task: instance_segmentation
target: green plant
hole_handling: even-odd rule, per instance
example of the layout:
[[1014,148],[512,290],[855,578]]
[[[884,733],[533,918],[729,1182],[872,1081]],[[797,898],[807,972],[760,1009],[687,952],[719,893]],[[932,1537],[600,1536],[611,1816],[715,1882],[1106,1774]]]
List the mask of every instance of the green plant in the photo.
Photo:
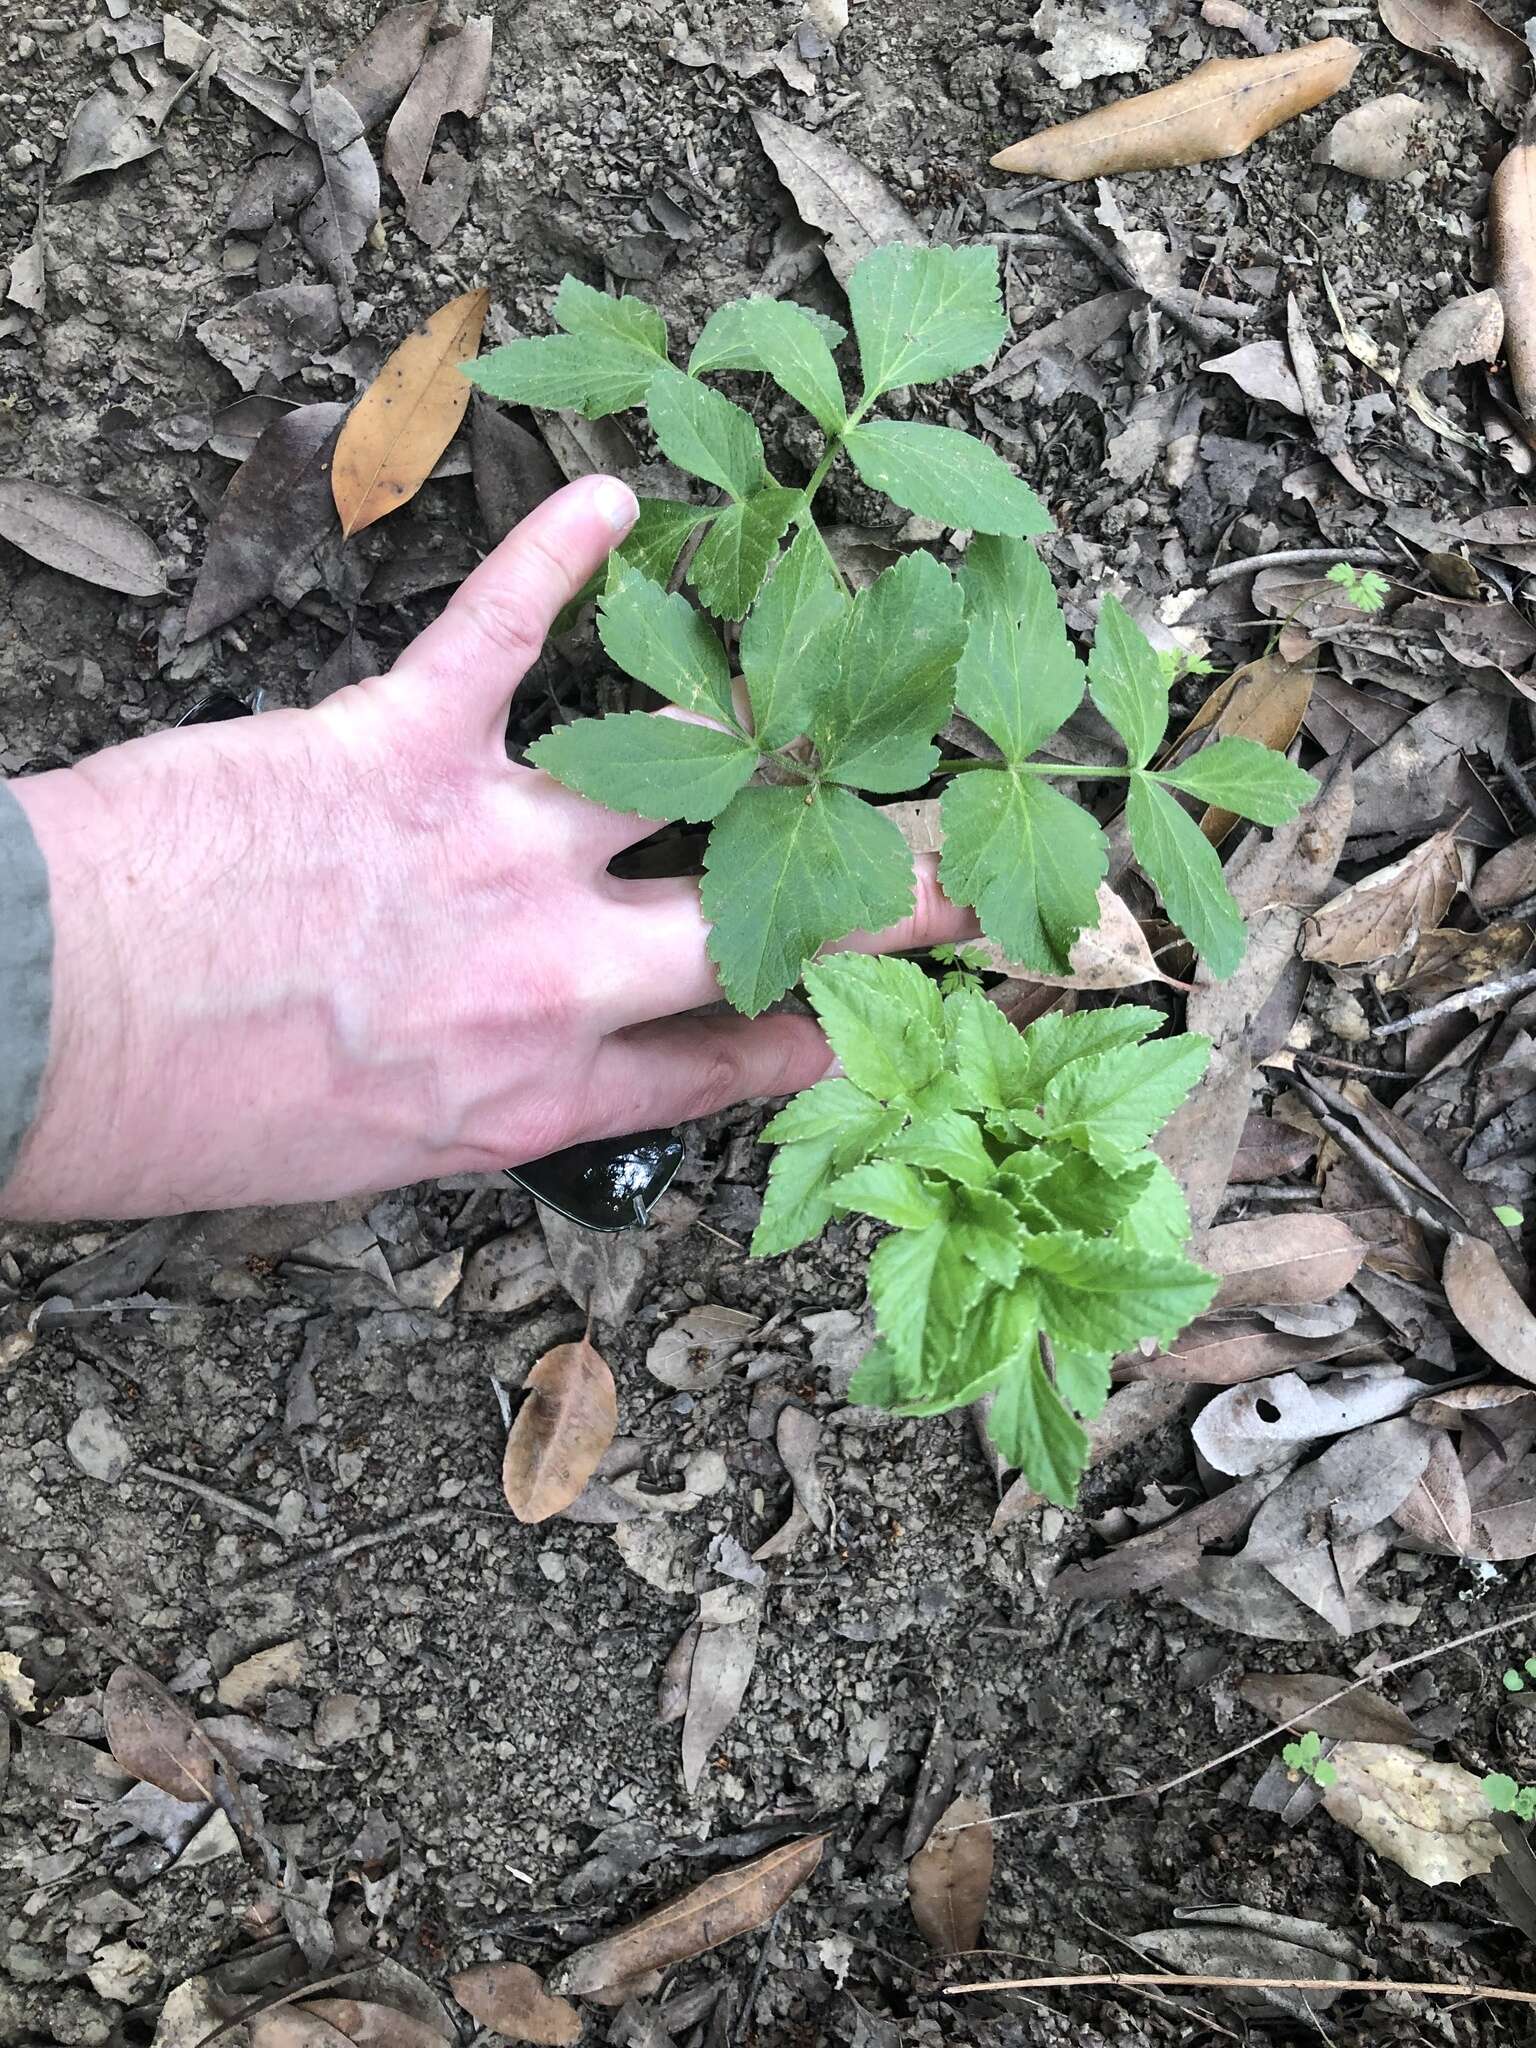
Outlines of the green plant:
[[1526,1691],[1526,1676],[1536,1678],[1536,1655],[1524,1659],[1523,1671],[1508,1667],[1502,1674],[1502,1684],[1506,1690],[1515,1693]]
[[1495,1812],[1511,1814],[1526,1824],[1536,1819],[1536,1786],[1522,1786],[1512,1777],[1504,1773],[1488,1773],[1482,1779],[1481,1788],[1490,1806]]
[[1364,614],[1375,614],[1383,609],[1391,588],[1387,579],[1373,569],[1361,571],[1348,562],[1339,562],[1328,570],[1326,580],[1338,586],[1346,602]]
[[1282,1760],[1288,1769],[1310,1779],[1322,1789],[1336,1782],[1337,1772],[1333,1764],[1321,1756],[1322,1738],[1317,1731],[1309,1730],[1302,1734],[1298,1741],[1286,1744],[1282,1750]]
[[1513,1205],[1495,1205],[1494,1214],[1498,1221],[1508,1229],[1517,1230],[1523,1226],[1524,1220],[1523,1213]]
[[[710,317],[683,372],[671,363],[662,315],[633,297],[611,298],[567,277],[554,303],[560,334],[516,341],[465,367],[472,380],[502,400],[602,415],[642,405],[663,456],[725,495],[713,506],[649,500],[598,591],[600,639],[616,665],[692,717],[621,713],[564,724],[532,746],[529,758],[566,784],[618,810],[711,825],[701,890],[713,957],[730,1002],[753,1015],[781,996],[828,941],[901,920],[913,907],[912,858],[897,826],[871,799],[911,794],[943,779],[941,883],[1011,958],[1041,972],[1064,973],[1077,935],[1094,922],[1109,851],[1101,824],[1055,784],[1110,779],[1124,786],[1129,837],[1141,866],[1214,975],[1230,974],[1243,954],[1243,926],[1215,853],[1175,791],[1269,825],[1292,818],[1317,785],[1279,754],[1242,738],[1221,739],[1175,768],[1150,766],[1167,730],[1169,669],[1119,602],[1106,593],[1086,666],[1069,641],[1047,570],[1027,540],[1051,524],[1036,496],[986,445],[953,428],[869,416],[886,393],[950,377],[990,359],[1007,332],[991,248],[879,248],[857,267],[847,284],[863,387],[850,408],[832,350],[847,338],[836,324],[783,300],[736,300]],[[914,552],[852,593],[812,516],[816,496],[833,463],[846,456],[864,482],[909,511],[974,534],[957,578],[932,553]],[[787,487],[769,473],[755,421],[702,378],[717,371],[764,371],[814,417],[825,449],[804,486]],[[1122,767],[1035,758],[1087,695],[1123,742]],[[697,608],[664,587],[697,532],[687,575],[704,607],[740,627],[736,651],[748,708],[737,707],[726,645]],[[933,742],[956,708],[983,730],[997,755],[942,758]]]

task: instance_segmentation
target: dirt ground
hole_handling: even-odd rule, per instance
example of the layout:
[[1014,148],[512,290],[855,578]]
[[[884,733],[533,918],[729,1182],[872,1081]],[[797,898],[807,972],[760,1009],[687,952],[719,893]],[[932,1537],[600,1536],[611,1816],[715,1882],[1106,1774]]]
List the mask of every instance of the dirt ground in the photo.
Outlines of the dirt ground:
[[[860,1344],[866,1238],[852,1225],[778,1261],[744,1257],[764,1170],[752,1111],[692,1129],[686,1169],[635,1261],[632,1309],[597,1328],[653,1483],[670,1486],[694,1453],[720,1452],[725,1482],[689,1513],[646,1518],[645,1577],[609,1527],[511,1522],[501,1502],[498,1401],[581,1316],[559,1289],[506,1313],[386,1280],[529,1230],[533,1205],[505,1183],[412,1188],[369,1207],[374,1274],[296,1275],[282,1255],[343,1219],[315,1214],[176,1248],[135,1307],[61,1312],[0,1383],[0,1530],[145,1665],[204,1707],[229,1669],[274,1643],[301,1646],[260,1716],[281,1751],[258,1775],[265,1819],[302,1879],[423,1977],[503,1955],[540,1964],[762,1842],[774,1821],[831,1828],[823,1868],[771,1928],[679,1973],[668,2030],[595,2016],[588,2038],[766,2044],[1143,2043],[1245,2038],[1489,2042],[1523,2038],[1519,2007],[1441,2005],[1429,2021],[1373,1999],[1314,2022],[1193,1992],[1182,2006],[1122,1991],[945,2001],[907,1908],[901,1843],[916,1773],[939,1718],[955,1738],[961,1786],[986,1787],[994,1810],[1055,1805],[1001,1829],[981,1974],[1137,1968],[1127,1938],[1223,1902],[1326,1923],[1367,1973],[1529,1985],[1529,1949],[1476,1886],[1429,1892],[1317,1812],[1297,1827],[1247,1805],[1266,1751],[1150,1802],[1087,1810],[1067,1802],[1161,1779],[1260,1732],[1234,1688],[1245,1670],[1359,1668],[1472,1630],[1530,1591],[1523,1574],[1400,1557],[1380,1584],[1419,1620],[1348,1641],[1269,1642],[1212,1627],[1166,1598],[1068,1606],[1039,1590],[1062,1560],[1092,1549],[1092,1519],[1190,1471],[1188,1432],[1177,1423],[1093,1475],[1080,1514],[1034,1516],[993,1537],[994,1478],[965,1418],[896,1423],[841,1399]],[[365,251],[358,290],[380,351],[455,291],[492,287],[492,338],[538,330],[560,274],[627,277],[685,334],[798,245],[787,200],[747,120],[753,105],[808,123],[864,160],[938,237],[1016,232],[1008,304],[1022,333],[1108,288],[1092,259],[986,157],[1041,124],[1245,46],[1182,0],[1161,0],[1145,76],[1062,90],[1042,68],[1031,16],[863,0],[807,101],[767,72],[746,84],[663,56],[674,34],[772,50],[795,32],[796,7],[496,4],[492,97],[467,146],[477,175],[468,216],[435,254],[409,236],[386,184],[382,246]],[[192,330],[253,287],[219,228],[264,125],[221,90],[182,103],[157,155],[49,198],[49,317],[35,339],[0,341],[0,468],[114,501],[154,534],[183,604],[230,464],[166,426],[238,395]],[[1311,164],[1322,115],[1282,130],[1240,162],[1115,182],[1128,225],[1174,235],[1187,284],[1264,301],[1245,334],[1277,332],[1287,288],[1322,320],[1321,261],[1350,312],[1395,345],[1481,273],[1475,222],[1501,142],[1490,120],[1360,8],[1275,3],[1266,18],[1286,42],[1338,31],[1365,53],[1345,106],[1409,82],[1447,110],[1436,151],[1414,181],[1370,185]],[[0,2042],[146,2043],[168,1989],[233,1952],[262,1885],[235,1853],[167,1872],[63,1753],[14,1772],[0,1816]],[[329,685],[347,614],[330,592],[257,608],[189,658],[163,612],[53,573],[0,543],[0,768],[32,773],[165,723],[215,682],[303,704]],[[1266,451],[1176,489],[1106,455],[1138,375],[1123,359],[1030,404],[1001,401],[983,420],[1060,520],[1053,560],[1068,595],[1105,577],[1172,599],[1214,558],[1316,540]],[[775,1402],[789,1396],[819,1416],[833,1530],[769,1569],[753,1683],[692,1797],[655,1695],[709,1545],[730,1536],[750,1551],[785,1519],[791,1492],[770,1435]],[[0,253],[29,240],[39,186],[83,89],[111,58],[88,0],[8,9],[0,31]],[[82,1620],[0,1580],[2,1635],[63,1735],[97,1736],[95,1695],[115,1659]],[[1519,1706],[1499,1690],[1502,1649],[1481,1644],[1418,1675],[1414,1705],[1462,1761],[1521,1754]],[[279,71],[335,63],[372,21],[372,5],[223,0]],[[714,1390],[674,1395],[642,1365],[656,1332],[702,1302],[763,1319]],[[482,535],[469,478],[432,484],[400,527],[368,536],[371,556],[440,555]],[[122,1234],[0,1229],[0,1285],[19,1299]],[[1397,445],[1383,454],[1419,503],[1475,509],[1488,479]],[[358,617],[381,665],[442,605],[432,571]],[[137,1462],[111,1481],[85,1476],[65,1442],[83,1411],[105,1409]],[[593,645],[577,638],[546,662],[543,681],[567,704],[599,687]],[[1206,379],[1201,431],[1244,442],[1254,409],[1226,380]],[[147,1960],[117,1997],[91,1984],[92,1956],[123,1938]],[[1245,619],[1208,615],[1219,667],[1258,651]],[[1330,539],[1365,531],[1371,508],[1323,493]],[[764,431],[793,474],[798,451],[772,400],[758,397]],[[258,1510],[271,1527],[174,1486],[179,1475]],[[317,369],[302,395],[350,397],[345,371]],[[846,481],[835,511],[866,524],[876,505]],[[836,309],[832,279],[808,270],[800,296]],[[689,222],[677,240],[658,226],[657,195]],[[609,1867],[573,1884],[601,1835]]]

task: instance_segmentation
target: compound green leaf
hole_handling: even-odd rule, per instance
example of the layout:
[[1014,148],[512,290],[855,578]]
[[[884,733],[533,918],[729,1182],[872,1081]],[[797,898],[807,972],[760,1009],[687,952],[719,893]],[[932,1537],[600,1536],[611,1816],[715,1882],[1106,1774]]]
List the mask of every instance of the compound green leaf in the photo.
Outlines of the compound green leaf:
[[973,1118],[951,1110],[918,1118],[882,1147],[882,1157],[937,1173],[968,1188],[985,1189],[994,1180],[997,1170]]
[[835,787],[765,786],[744,788],[715,823],[705,858],[701,901],[712,930],[708,947],[731,1003],[749,1016],[757,1014],[799,979],[806,962],[827,942],[858,929],[878,930],[911,913],[914,895],[911,857],[896,825],[847,791]]
[[[880,1331],[890,1352],[895,1387],[902,1400],[922,1399],[932,1393],[951,1368],[970,1312],[986,1284],[981,1270],[964,1256],[955,1235],[942,1220],[921,1230],[902,1230],[882,1240],[871,1258],[867,1284]],[[973,1371],[969,1358],[961,1366],[968,1375]]]
[[752,604],[777,554],[779,541],[801,501],[802,493],[776,484],[768,484],[718,512],[692,560],[688,575],[704,604],[717,616],[727,619],[739,619]]
[[656,584],[666,587],[686,540],[700,524],[717,516],[710,508],[688,505],[670,500],[640,498],[638,520],[619,550],[623,559]]
[[819,1233],[838,1205],[828,1192],[833,1182],[866,1158],[901,1123],[901,1112],[886,1109],[840,1077],[817,1083],[794,1098],[765,1128],[763,1139],[778,1146],[771,1164],[762,1213],[751,1246],[757,1257],[785,1251]]
[[1094,703],[1122,740],[1132,767],[1142,767],[1150,760],[1166,730],[1168,715],[1168,689],[1163,667],[1145,634],[1113,594],[1107,593],[1102,602],[1088,667],[1089,685]]
[[1247,937],[1241,913],[1226,886],[1219,857],[1196,823],[1169,792],[1148,774],[1134,774],[1130,779],[1126,815],[1134,854],[1173,918],[1193,944],[1212,975],[1221,980],[1233,973],[1243,957]]
[[740,736],[667,716],[634,712],[578,720],[556,728],[529,748],[529,759],[559,782],[616,811],[653,819],[682,819],[701,823],[719,814],[748,780],[759,758],[756,744]]
[[927,781],[939,755],[931,740],[950,712],[954,670],[964,644],[965,629],[960,588],[933,555],[916,552],[890,567],[856,596],[844,631],[837,673],[813,706],[811,729],[825,774],[836,781],[882,793],[898,793]]
[[612,342],[638,349],[653,356],[652,374],[657,362],[666,363],[668,355],[668,337],[664,318],[658,310],[639,299],[626,295],[617,297],[595,290],[568,273],[559,288],[553,307],[555,322],[569,335]]
[[1038,1102],[1038,1091],[1030,1095],[1031,1056],[1023,1036],[978,988],[960,990],[944,999],[944,1015],[955,1073],[977,1107],[1004,1110]]
[[1043,1132],[1084,1152],[1112,1175],[1126,1170],[1199,1079],[1209,1060],[1210,1040],[1198,1035],[1186,1034],[1100,1053],[1074,1062],[1045,1086]]
[[962,248],[888,245],[872,252],[853,271],[846,286],[860,353],[865,402],[892,388],[947,378],[990,359],[1009,331],[999,292],[997,253],[990,246],[975,244]]
[[1049,572],[1028,542],[979,534],[968,549],[959,575],[968,621],[967,641],[956,676],[956,707],[991,736],[1009,763],[1022,763],[1077,710],[1086,688],[1087,674],[1071,647]]
[[926,1186],[920,1176],[910,1168],[886,1159],[856,1167],[833,1183],[830,1193],[839,1207],[860,1211],[896,1227],[921,1229],[941,1219],[945,1206]]
[[460,366],[460,373],[497,400],[545,409],[570,409],[594,420],[641,403],[658,371],[656,354],[631,342],[597,334],[566,334],[516,340]]
[[1318,781],[1273,749],[1239,736],[1219,739],[1178,768],[1164,773],[1161,780],[1191,796],[1270,827],[1289,821],[1318,793]]
[[837,679],[840,642],[849,607],[838,586],[819,536],[808,526],[800,531],[778,564],[741,630],[740,657],[759,743],[765,750],[777,749],[806,732],[812,706],[825,696]]
[[690,357],[689,373],[696,376],[714,370],[763,371],[806,409],[829,435],[838,432],[847,420],[841,382],[826,338],[809,314],[791,302],[766,298],[750,298],[729,303],[711,315]]
[[994,1285],[1009,1286],[1017,1279],[1021,1264],[1019,1215],[1004,1194],[990,1190],[961,1186],[952,1191],[950,1228],[959,1249]]
[[1142,1252],[1112,1239],[1089,1239],[1075,1232],[1060,1231],[1049,1234],[1022,1234],[1020,1241],[1025,1267],[1039,1292],[1041,1323],[1060,1351],[1117,1354],[1148,1337],[1166,1344],[1210,1304],[1219,1282],[1185,1258]]
[[1077,1487],[1088,1462],[1088,1435],[1075,1420],[1050,1382],[1036,1348],[1019,1353],[999,1382],[987,1418],[987,1431],[1008,1465],[1020,1468],[1035,1490],[1064,1508],[1074,1504]]
[[842,443],[864,482],[883,493],[905,509],[948,526],[972,528],[981,533],[1025,537],[1050,531],[1053,521],[1036,495],[991,448],[958,429],[911,422],[876,421],[848,430]]
[[943,844],[939,878],[951,900],[975,907],[983,930],[1011,958],[1044,973],[1070,972],[1070,951],[1080,932],[1098,920],[1097,888],[1107,869],[1109,848],[1095,819],[1039,776],[1010,769],[987,768],[951,777],[942,794]]
[[648,419],[664,454],[679,467],[725,490],[734,499],[747,498],[768,480],[759,431],[748,413],[703,383],[670,367],[654,372],[645,396]]
[[848,1079],[868,1095],[888,1103],[908,1103],[940,1074],[944,1058],[942,1008],[935,984],[913,963],[881,956],[847,953],[821,960],[804,972],[805,989]]
[[600,598],[599,634],[605,650],[620,668],[681,708],[735,723],[729,664],[722,646],[702,615],[679,594],[670,594],[617,557],[611,561],[609,585]]
[[1053,1375],[1058,1392],[1072,1411],[1085,1420],[1091,1420],[1101,1412],[1108,1398],[1111,1385],[1111,1356],[1105,1353],[1058,1350],[1053,1353]]
[[[998,1107],[1034,1107],[1041,1102],[1046,1084],[1071,1063],[1140,1041],[1166,1023],[1163,1013],[1149,1006],[1125,1004],[1096,1010],[1071,1013],[1054,1012],[1033,1022],[1022,1037],[1028,1063],[1027,1073],[1015,1098]],[[1038,1120],[1031,1126],[1033,1136],[1040,1132]]]
[[1031,1197],[1048,1210],[1055,1224],[1093,1237],[1116,1230],[1149,1186],[1158,1162],[1150,1159],[1116,1176],[1101,1166],[1084,1151],[1070,1150],[1058,1153],[1050,1172],[1032,1183]]

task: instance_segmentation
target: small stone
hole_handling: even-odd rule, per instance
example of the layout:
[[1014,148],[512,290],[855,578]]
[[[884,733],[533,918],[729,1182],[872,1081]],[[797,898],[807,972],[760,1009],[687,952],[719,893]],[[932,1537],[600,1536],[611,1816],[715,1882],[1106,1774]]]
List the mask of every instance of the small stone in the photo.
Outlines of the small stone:
[[460,1247],[444,1253],[413,1268],[396,1274],[395,1283],[400,1302],[409,1309],[436,1311],[443,1307],[460,1283],[464,1266],[464,1250]]
[[1336,987],[1330,994],[1322,1018],[1325,1028],[1344,1043],[1363,1043],[1371,1037],[1371,1023],[1359,999],[1350,991]]
[[218,1683],[218,1699],[225,1707],[244,1712],[258,1707],[269,1691],[278,1686],[295,1686],[302,1683],[306,1660],[306,1647],[301,1639],[293,1639],[260,1651],[232,1667]]
[[114,1485],[122,1478],[132,1462],[131,1448],[107,1408],[96,1406],[82,1410],[69,1430],[66,1441],[69,1454],[82,1473],[104,1483]]
[[321,1702],[315,1717],[313,1738],[317,1748],[326,1749],[359,1739],[378,1730],[381,1716],[379,1700],[346,1693],[339,1693],[329,1696]]
[[567,1576],[567,1562],[564,1556],[558,1552],[546,1550],[538,1553],[537,1562],[542,1575],[552,1584],[560,1585],[565,1583]]
[[229,1855],[240,1854],[240,1846],[228,1816],[221,1809],[217,1809],[192,1838],[178,1860],[175,1868],[180,1871],[206,1864]]
[[115,2000],[125,2005],[138,2004],[159,1983],[160,1969],[149,1955],[122,1941],[100,1948],[86,1973],[93,1990],[102,1998]]

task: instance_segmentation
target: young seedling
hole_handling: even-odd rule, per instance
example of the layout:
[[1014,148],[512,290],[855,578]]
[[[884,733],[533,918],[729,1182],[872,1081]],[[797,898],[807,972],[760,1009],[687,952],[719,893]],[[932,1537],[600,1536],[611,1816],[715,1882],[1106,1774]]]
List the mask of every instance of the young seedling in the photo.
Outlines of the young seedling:
[[1506,1669],[1502,1675],[1502,1683],[1505,1689],[1513,1693],[1519,1693],[1526,1690],[1526,1677],[1536,1678],[1536,1655],[1524,1659],[1523,1671],[1513,1668]]
[[1373,569],[1359,570],[1347,562],[1339,562],[1328,570],[1326,580],[1339,587],[1345,600],[1361,613],[1369,615],[1378,613],[1383,609],[1391,588],[1389,581]]
[[1322,1739],[1318,1731],[1308,1730],[1297,1741],[1286,1744],[1282,1750],[1282,1760],[1289,1770],[1311,1780],[1322,1789],[1336,1782],[1337,1774],[1335,1766],[1321,1756]]
[[1490,1806],[1495,1812],[1509,1814],[1526,1823],[1536,1820],[1536,1786],[1522,1786],[1512,1777],[1504,1773],[1489,1773],[1482,1779],[1481,1788]]

